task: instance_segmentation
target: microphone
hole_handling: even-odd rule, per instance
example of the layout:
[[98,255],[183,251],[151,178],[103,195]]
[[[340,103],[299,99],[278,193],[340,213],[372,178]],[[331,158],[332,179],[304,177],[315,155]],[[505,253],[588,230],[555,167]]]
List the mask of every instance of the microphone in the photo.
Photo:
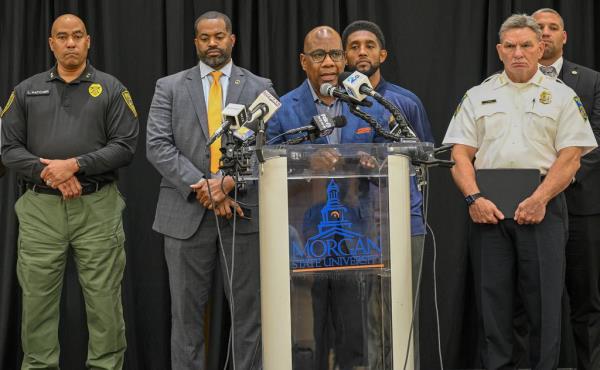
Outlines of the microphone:
[[331,134],[335,128],[343,128],[347,123],[347,119],[343,116],[337,116],[332,118],[326,114],[320,114],[313,117],[309,125],[303,126],[286,131],[283,135],[291,135],[304,132],[319,134],[315,137],[320,137],[327,136]]
[[271,117],[281,106],[281,104],[278,99],[273,96],[267,89],[261,93],[249,107],[250,114],[250,118],[247,122],[249,123],[261,119],[266,123]]
[[365,100],[366,101],[361,101],[351,96],[329,83],[323,83],[320,88],[320,92],[322,95],[335,97],[340,99],[352,105],[357,105],[369,107],[372,106],[372,102]]
[[206,146],[209,147],[220,137],[228,130],[232,129],[236,129],[247,122],[248,118],[248,112],[244,105],[238,104],[229,103],[222,112],[223,120],[221,125],[213,134],[210,138]]
[[353,72],[354,73],[344,72],[340,74],[339,79],[343,79],[343,84],[349,94],[355,98],[360,100],[364,99],[367,95],[372,97],[385,107],[392,115],[396,123],[396,126],[392,128],[391,132],[394,136],[399,134],[403,137],[410,138],[417,138],[412,126],[398,107],[397,107],[372,88],[369,78],[363,74],[357,71]]
[[242,142],[246,142],[252,139],[257,131],[259,131],[259,119],[262,119],[263,123],[266,123],[281,106],[281,102],[276,98],[267,90],[266,90],[261,93],[249,107],[249,119],[240,127],[233,131],[233,136]]
[[367,95],[373,96],[370,92],[377,94],[372,88],[371,82],[367,76],[357,71],[351,74],[348,72],[342,72],[339,77],[343,82],[343,84],[348,94],[356,99],[361,101],[365,99]]
[[308,134],[303,136],[289,140],[287,143],[292,144],[297,144],[306,140],[313,140],[319,137],[324,137],[332,134],[335,128],[343,128],[347,123],[345,116],[337,116],[332,118],[326,114],[320,114],[313,117],[309,124],[289,130],[271,139],[269,143],[283,136],[292,135],[304,132]]

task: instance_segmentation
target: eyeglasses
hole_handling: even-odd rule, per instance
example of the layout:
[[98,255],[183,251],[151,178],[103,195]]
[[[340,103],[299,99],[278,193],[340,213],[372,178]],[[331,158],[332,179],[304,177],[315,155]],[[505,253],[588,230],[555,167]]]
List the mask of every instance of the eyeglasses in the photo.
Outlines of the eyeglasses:
[[325,59],[328,54],[332,60],[336,62],[344,60],[344,51],[340,49],[334,49],[327,51],[322,49],[318,49],[305,54],[309,56],[314,63],[322,63]]

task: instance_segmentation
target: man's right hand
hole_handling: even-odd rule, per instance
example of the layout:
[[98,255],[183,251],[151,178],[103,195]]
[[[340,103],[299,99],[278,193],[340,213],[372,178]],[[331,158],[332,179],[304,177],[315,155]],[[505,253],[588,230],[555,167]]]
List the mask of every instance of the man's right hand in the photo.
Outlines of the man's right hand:
[[474,203],[469,206],[469,211],[471,219],[476,223],[489,224],[497,224],[499,221],[504,219],[504,216],[494,203],[483,197],[479,197],[481,198],[476,199]]
[[314,170],[327,171],[332,170],[339,161],[340,161],[341,157],[338,151],[332,148],[328,148],[324,149],[319,150],[311,156],[310,161],[311,168]]
[[58,190],[61,191],[64,200],[73,199],[81,196],[82,192],[82,187],[76,176],[72,176],[64,182],[57,186]]

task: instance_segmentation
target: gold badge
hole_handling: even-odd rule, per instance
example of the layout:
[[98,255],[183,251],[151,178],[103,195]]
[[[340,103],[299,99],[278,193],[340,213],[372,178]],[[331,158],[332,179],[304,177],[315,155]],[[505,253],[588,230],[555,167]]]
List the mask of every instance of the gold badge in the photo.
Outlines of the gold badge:
[[587,121],[588,119],[588,117],[584,107],[579,97],[577,96],[576,95],[573,99],[575,102],[581,115],[582,115],[583,119]]
[[135,118],[139,117],[135,107],[131,96],[127,89],[126,91],[123,91],[121,95],[122,95],[125,102],[127,104],[129,108],[132,112]]
[[0,118],[4,116],[4,115],[9,109],[14,100],[15,96],[15,92],[13,91],[10,96],[4,108],[1,112],[0,114]]
[[95,98],[96,97],[97,97],[101,94],[103,90],[101,85],[97,83],[94,83],[89,86],[88,91],[91,96]]
[[551,103],[552,99],[552,95],[551,94],[548,90],[544,90],[540,95],[539,100],[542,104],[547,104]]

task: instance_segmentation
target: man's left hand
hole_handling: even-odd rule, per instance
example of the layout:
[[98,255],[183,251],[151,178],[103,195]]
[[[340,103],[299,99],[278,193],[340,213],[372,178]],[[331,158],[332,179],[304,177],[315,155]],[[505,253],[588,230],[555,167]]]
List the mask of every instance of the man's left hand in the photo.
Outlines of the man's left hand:
[[544,219],[546,210],[546,204],[534,196],[530,196],[521,202],[518,206],[516,210],[514,215],[514,219],[519,225],[528,224],[539,224]]
[[235,183],[232,177],[226,176],[225,178],[207,179],[209,180],[204,179],[195,184],[191,185],[191,187],[196,193],[197,200],[206,208],[211,209],[212,201],[216,204],[220,203],[228,196],[227,194],[235,187]]
[[60,185],[72,177],[79,169],[77,162],[74,158],[63,160],[53,160],[42,158],[40,158],[40,162],[46,166],[41,172],[40,176],[47,186],[56,189]]

